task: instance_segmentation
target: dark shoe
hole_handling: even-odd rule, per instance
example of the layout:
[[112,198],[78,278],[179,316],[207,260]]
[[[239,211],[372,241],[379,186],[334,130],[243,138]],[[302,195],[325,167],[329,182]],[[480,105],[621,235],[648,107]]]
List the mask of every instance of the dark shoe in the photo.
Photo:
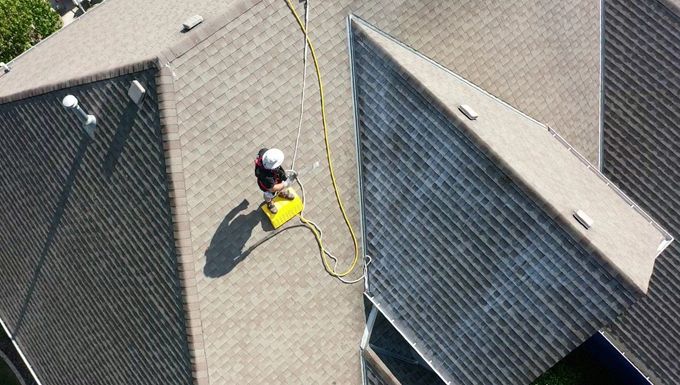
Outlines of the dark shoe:
[[295,195],[291,192],[288,190],[283,190],[279,192],[278,195],[286,199],[293,200],[295,197]]
[[278,210],[273,201],[268,201],[267,203],[266,201],[267,207],[272,214],[276,214],[278,211]]

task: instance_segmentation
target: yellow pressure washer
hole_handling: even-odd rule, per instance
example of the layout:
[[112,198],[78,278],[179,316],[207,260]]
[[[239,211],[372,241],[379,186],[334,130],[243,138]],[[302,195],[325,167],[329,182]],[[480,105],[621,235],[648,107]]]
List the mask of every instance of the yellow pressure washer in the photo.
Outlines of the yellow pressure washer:
[[277,196],[273,198],[273,203],[277,209],[277,213],[272,213],[268,208],[266,203],[262,204],[261,207],[263,211],[270,221],[274,229],[277,229],[287,222],[295,217],[303,211],[304,207],[304,203],[298,194],[291,188],[288,189],[296,196],[293,200]]

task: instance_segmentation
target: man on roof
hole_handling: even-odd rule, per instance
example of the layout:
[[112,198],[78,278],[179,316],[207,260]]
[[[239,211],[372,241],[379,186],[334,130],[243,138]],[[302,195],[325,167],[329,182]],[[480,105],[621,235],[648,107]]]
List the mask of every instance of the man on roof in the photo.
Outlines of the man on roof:
[[257,159],[255,161],[255,173],[259,187],[263,192],[264,200],[269,210],[275,215],[278,210],[274,204],[273,199],[277,195],[290,200],[294,199],[295,195],[288,190],[290,182],[288,176],[282,166],[284,159],[284,155],[281,150],[274,148],[271,149],[263,148],[258,153]]

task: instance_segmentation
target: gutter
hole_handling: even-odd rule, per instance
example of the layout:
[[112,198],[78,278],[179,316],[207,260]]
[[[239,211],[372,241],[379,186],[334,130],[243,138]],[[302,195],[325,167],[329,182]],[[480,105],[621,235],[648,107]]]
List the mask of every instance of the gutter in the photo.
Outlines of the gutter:
[[645,373],[634,363],[631,360],[624,351],[623,351],[613,342],[612,338],[608,337],[604,331],[601,330],[597,332],[624,358],[630,366],[634,368],[640,375],[640,376],[645,378],[649,385],[655,385],[649,376],[645,375]]

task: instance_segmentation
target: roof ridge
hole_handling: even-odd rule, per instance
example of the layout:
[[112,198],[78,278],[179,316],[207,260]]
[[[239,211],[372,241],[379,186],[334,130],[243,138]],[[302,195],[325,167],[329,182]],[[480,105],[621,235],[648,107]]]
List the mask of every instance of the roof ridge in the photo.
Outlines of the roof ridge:
[[165,170],[168,180],[168,194],[172,219],[174,246],[177,259],[177,265],[180,284],[180,294],[183,300],[183,310],[185,321],[185,329],[190,355],[191,367],[193,380],[195,385],[207,385],[209,381],[208,365],[203,337],[203,329],[197,283],[194,274],[195,269],[190,222],[187,203],[182,150],[179,139],[179,128],[177,118],[175,88],[173,71],[167,66],[161,66],[156,74],[156,87],[158,98],[161,132],[165,162]]
[[116,67],[109,68],[86,75],[68,80],[45,85],[4,96],[0,96],[0,105],[21,100],[72,87],[109,79],[119,76],[154,68],[160,68],[159,58],[156,56],[150,58]]
[[[456,112],[414,75],[412,71],[396,60],[391,58],[391,62],[406,76],[419,86],[419,91],[423,92],[435,104],[458,126],[464,129],[472,140],[514,181],[520,189],[531,196],[534,201],[580,244],[595,255],[598,263],[623,283],[638,293],[644,294],[648,288],[636,282],[634,278],[621,266],[611,258],[579,229],[571,216],[564,213],[538,193],[524,176],[518,174],[516,170],[474,130],[470,124],[462,119]],[[579,153],[551,128],[527,115],[446,68],[381,31],[361,19],[355,17],[358,21],[352,21],[356,25],[360,27],[355,30],[374,43],[374,47],[388,57],[393,58],[392,54],[371,36],[367,31],[371,31],[390,40],[402,48],[408,50],[418,57],[434,65],[441,70],[479,91],[510,109],[510,111],[537,124],[544,129],[592,172],[612,191],[618,195],[628,206],[644,219],[665,238],[665,242],[660,245],[655,258],[673,241],[673,237],[659,224],[655,221],[620,190],[615,186]]]

